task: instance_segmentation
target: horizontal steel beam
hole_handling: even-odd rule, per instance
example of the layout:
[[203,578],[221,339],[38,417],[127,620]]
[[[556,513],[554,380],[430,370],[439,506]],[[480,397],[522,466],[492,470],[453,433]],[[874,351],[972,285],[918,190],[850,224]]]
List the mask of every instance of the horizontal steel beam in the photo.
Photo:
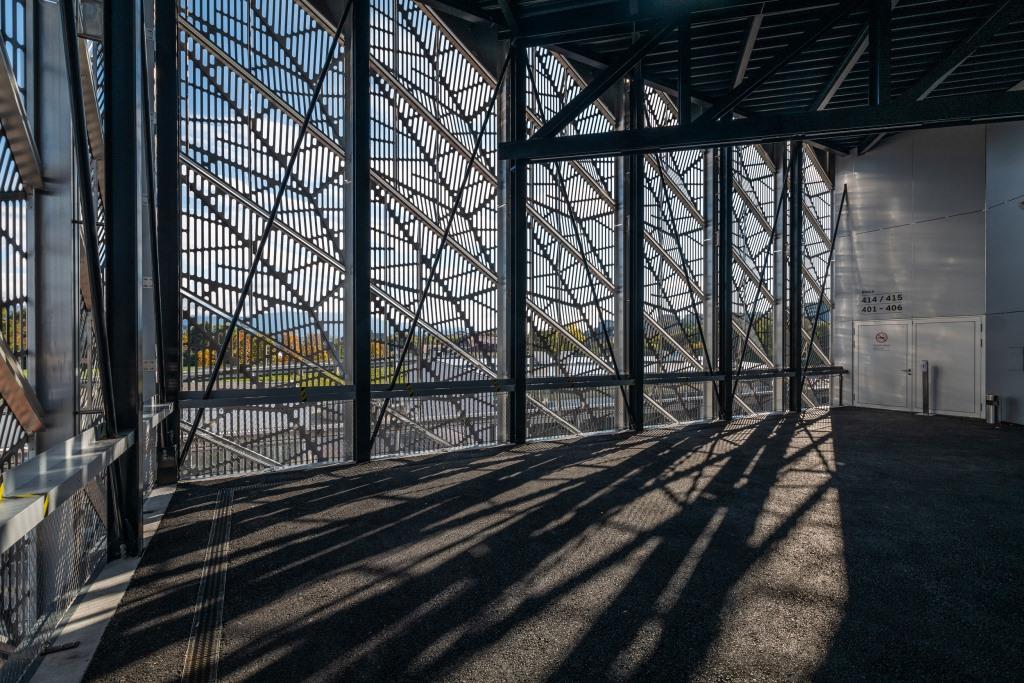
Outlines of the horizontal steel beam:
[[[626,35],[635,30],[643,30],[672,21],[677,14],[681,5],[685,4],[693,15],[692,25],[712,24],[745,13],[749,16],[750,0],[687,0],[686,4],[675,0],[645,0],[641,2],[622,2],[602,5],[598,11],[583,11],[578,7],[570,6],[559,11],[539,13],[518,18],[518,31],[515,37],[525,46],[548,45]],[[507,28],[499,31],[499,37],[513,37]],[[438,6],[446,3],[435,0],[425,0],[425,4]],[[774,3],[784,10],[791,8],[792,3]],[[722,11],[737,8],[729,17],[722,17]]]
[[[193,409],[202,405],[206,407],[239,407],[276,404],[309,403],[352,400],[354,392],[349,384],[321,387],[276,387],[215,390],[207,401],[202,399],[203,391],[187,391],[180,394],[182,409]],[[512,381],[507,379],[443,382],[422,382],[400,385],[390,392],[385,384],[373,385],[371,394],[376,400],[391,395],[395,397],[449,397],[454,394],[469,395],[507,392],[512,390]],[[526,380],[530,391],[631,386],[633,379],[603,376],[535,378]],[[687,371],[645,374],[645,384],[675,384],[719,381],[723,376],[715,372]],[[793,371],[781,369],[756,369],[735,372],[733,378],[743,380],[762,379],[793,376]],[[809,367],[806,375],[827,375],[848,374],[848,370],[840,366]]]
[[1009,92],[938,98],[914,102],[902,102],[874,107],[868,106],[832,111],[784,113],[731,121],[699,122],[684,126],[675,126],[562,137],[539,141],[510,142],[499,144],[499,158],[513,160],[548,161],[687,149],[700,149],[724,145],[738,145],[817,137],[885,132],[960,125],[991,121],[1024,120],[1024,92]]

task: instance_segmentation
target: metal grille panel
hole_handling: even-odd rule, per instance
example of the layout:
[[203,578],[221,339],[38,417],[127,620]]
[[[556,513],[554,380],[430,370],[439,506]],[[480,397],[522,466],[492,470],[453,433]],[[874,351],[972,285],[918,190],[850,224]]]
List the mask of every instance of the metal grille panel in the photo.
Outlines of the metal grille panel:
[[[809,357],[808,368],[832,366],[831,330],[833,305],[831,300],[832,284],[832,272],[827,272],[831,246],[833,185],[817,159],[816,152],[805,144],[803,172],[804,176],[802,220],[804,252],[802,287],[804,306],[802,325],[805,344],[804,359]],[[806,407],[830,405],[832,376],[808,376],[805,381],[803,402]],[[819,320],[815,331],[814,322],[816,314]]]
[[[740,370],[775,369],[773,341],[775,325],[775,303],[772,292],[777,274],[774,270],[773,253],[775,247],[771,239],[776,207],[775,167],[762,147],[755,145],[735,148],[734,155],[733,199],[733,301],[734,367]],[[773,380],[738,380],[736,390],[736,410],[738,414],[754,414],[774,410]],[[750,335],[743,357],[739,358],[744,338],[749,327]]]
[[[374,447],[374,456],[490,444],[496,442],[497,401],[493,395],[461,395],[459,382],[497,379],[499,372],[497,360],[497,207],[496,174],[497,114],[487,110],[495,89],[494,77],[460,51],[443,24],[410,0],[375,2],[371,10],[371,171],[375,187],[372,195],[371,282],[372,382],[386,385],[393,379],[401,350],[410,334],[414,335],[397,380],[403,385],[439,381],[451,386],[451,396],[393,400]],[[417,329],[410,327],[421,298],[426,297]],[[474,154],[475,139],[483,128],[480,150]],[[440,249],[440,258],[433,274],[431,265]],[[467,184],[460,201],[459,192],[465,177]],[[444,247],[440,242],[446,230],[450,232]]]
[[[614,345],[616,311],[617,245],[615,185],[616,167],[614,159],[596,159],[578,162],[559,162],[530,165],[528,176],[527,377],[532,378],[614,377],[621,366]],[[544,437],[615,429],[618,425],[618,389],[568,389],[530,393],[534,404],[528,408],[528,436]],[[527,71],[527,106],[530,118],[529,129],[536,130],[582,89],[583,80],[561,57],[541,48],[530,50]],[[608,110],[593,104],[565,128],[574,133],[604,132],[614,129],[614,119]]]
[[[180,6],[180,66],[183,83],[181,106],[183,359],[181,388],[194,391],[204,388],[269,213],[323,60],[330,51],[332,36],[307,10],[291,0],[223,3],[210,0],[184,0]],[[343,50],[337,50],[305,137],[235,333],[216,389],[337,386],[346,381],[342,359],[344,286],[343,217],[344,154],[340,144],[343,121]],[[326,403],[313,406],[281,405],[209,410],[187,467],[194,477],[248,471],[271,463],[298,464],[346,457],[339,440],[343,429],[343,405]],[[232,438],[243,438],[244,448],[267,461],[259,465],[227,448]]]
[[[27,206],[22,181],[3,132],[0,127],[0,333],[14,356],[24,369],[28,356],[27,341],[29,287],[27,276],[29,261]],[[0,37],[20,89],[24,95],[26,58],[26,8],[23,0],[4,0],[0,5]],[[26,456],[29,437],[19,425],[6,404],[0,398],[0,470],[12,466]]]
[[[644,372],[649,373],[669,373],[708,371],[703,330],[705,323],[705,293],[702,287],[705,270],[705,227],[708,219],[703,215],[705,172],[704,153],[696,150],[646,155],[644,167],[644,285],[645,331]],[[704,386],[700,384],[681,383],[650,386],[647,391],[651,403],[645,407],[645,423],[652,426],[688,422],[703,417]],[[647,86],[645,90],[645,127],[677,125],[678,114],[671,98]]]

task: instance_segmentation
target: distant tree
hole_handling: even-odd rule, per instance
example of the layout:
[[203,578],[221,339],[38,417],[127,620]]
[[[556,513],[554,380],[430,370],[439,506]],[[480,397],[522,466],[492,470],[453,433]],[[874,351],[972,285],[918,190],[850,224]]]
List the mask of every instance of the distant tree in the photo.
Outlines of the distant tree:
[[0,333],[2,333],[7,344],[13,353],[19,354],[27,348],[27,312],[25,306],[18,304],[10,304],[0,308]]
[[212,349],[207,348],[201,350],[196,353],[196,365],[200,368],[206,369],[207,368],[212,368],[216,360],[216,352]]

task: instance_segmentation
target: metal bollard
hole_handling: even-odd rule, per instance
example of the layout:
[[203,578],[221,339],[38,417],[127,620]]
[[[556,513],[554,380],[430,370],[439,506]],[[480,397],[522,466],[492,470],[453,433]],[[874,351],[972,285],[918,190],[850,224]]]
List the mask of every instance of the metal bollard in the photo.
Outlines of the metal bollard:
[[922,412],[919,414],[928,416],[932,415],[930,403],[930,382],[929,361],[924,359],[921,363],[922,382],[921,386],[922,396]]
[[986,395],[985,404],[986,422],[991,425],[998,426],[1000,421],[999,412],[999,395],[989,394]]

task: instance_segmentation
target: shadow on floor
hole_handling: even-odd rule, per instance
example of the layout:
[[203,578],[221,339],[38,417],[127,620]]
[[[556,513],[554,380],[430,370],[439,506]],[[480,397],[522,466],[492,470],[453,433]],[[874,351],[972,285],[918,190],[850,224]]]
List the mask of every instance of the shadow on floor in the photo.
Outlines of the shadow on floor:
[[226,589],[220,677],[225,680],[352,680],[855,679],[1014,679],[1024,643],[1018,612],[1024,601],[1020,578],[1024,549],[1024,433],[957,420],[848,409],[827,414],[767,418],[708,428],[529,446],[484,454],[443,455],[182,488],[90,666],[91,680],[176,680],[180,677],[217,491],[259,481],[263,488],[236,489],[231,525],[231,557]]

